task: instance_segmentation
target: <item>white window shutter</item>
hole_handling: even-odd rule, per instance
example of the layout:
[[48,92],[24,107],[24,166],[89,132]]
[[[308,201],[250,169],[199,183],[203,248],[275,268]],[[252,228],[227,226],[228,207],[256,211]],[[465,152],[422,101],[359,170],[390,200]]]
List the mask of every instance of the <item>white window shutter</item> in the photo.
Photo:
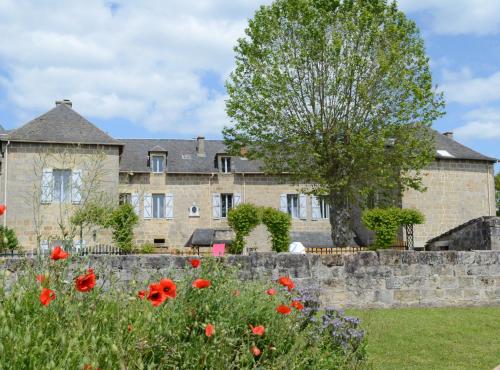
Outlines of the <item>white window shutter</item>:
[[135,213],[139,216],[140,214],[140,207],[139,194],[137,193],[132,193],[131,196],[131,204],[133,207]]
[[151,194],[145,194],[144,197],[144,219],[148,219],[152,218],[153,211],[152,196]]
[[280,197],[280,211],[287,213],[288,212],[287,203],[287,194],[281,194]]
[[165,201],[165,217],[168,219],[173,219],[174,215],[174,198],[173,194],[169,193],[170,194],[166,194]]
[[299,218],[302,219],[307,219],[307,198],[305,194],[300,194],[299,197]]
[[43,169],[42,177],[41,192],[41,203],[50,203],[52,202],[53,190],[53,173],[52,169]]
[[82,185],[83,187],[82,178],[82,170],[74,170],[72,173],[72,196],[71,194],[72,203],[78,204],[81,202],[82,198]]
[[233,196],[233,207],[238,207],[236,206],[240,205],[241,201],[241,197],[240,193],[234,193]]
[[47,240],[41,240],[40,243],[40,249],[43,251],[48,251],[49,247],[49,241]]
[[312,203],[312,220],[318,220],[321,218],[321,214],[320,203],[318,197],[314,196],[313,195],[311,199]]
[[212,196],[213,216],[214,219],[220,219],[221,217],[221,197],[220,193],[213,193]]

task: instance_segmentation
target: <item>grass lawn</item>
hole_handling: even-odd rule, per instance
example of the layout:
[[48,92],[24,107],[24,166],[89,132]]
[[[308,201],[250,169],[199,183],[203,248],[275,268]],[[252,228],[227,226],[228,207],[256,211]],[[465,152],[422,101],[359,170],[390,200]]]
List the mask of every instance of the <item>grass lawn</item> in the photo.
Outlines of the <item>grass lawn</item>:
[[490,370],[500,364],[500,307],[488,308],[424,308],[373,310],[348,310],[349,314],[357,316],[362,320],[361,327],[367,331],[368,344],[367,349],[369,360],[369,368],[378,369],[468,369],[479,369]]

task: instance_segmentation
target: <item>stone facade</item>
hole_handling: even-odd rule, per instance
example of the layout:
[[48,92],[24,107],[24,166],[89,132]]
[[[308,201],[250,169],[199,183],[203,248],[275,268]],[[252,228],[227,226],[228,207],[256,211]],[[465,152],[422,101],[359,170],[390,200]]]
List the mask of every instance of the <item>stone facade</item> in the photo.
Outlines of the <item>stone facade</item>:
[[[449,252],[382,251],[380,252],[365,252],[346,255],[295,255],[283,253],[257,253],[246,256],[229,256],[224,259],[225,263],[238,266],[240,278],[244,280],[256,279],[275,280],[280,276],[286,275],[293,278],[299,289],[305,287],[318,287],[322,306],[365,308],[470,306],[500,305],[500,251]],[[93,267],[100,278],[112,272],[125,285],[132,280],[139,282],[146,288],[148,283],[160,276],[178,279],[180,275],[192,270],[187,257],[166,255],[147,255],[139,256],[129,255],[127,256],[91,256],[83,261]],[[0,263],[0,270],[5,272],[7,284],[16,278],[16,273],[24,264],[24,259],[2,259]],[[81,261],[75,261],[70,268],[75,269],[81,268]]]
[[409,190],[403,195],[402,202],[403,208],[415,208],[421,211],[426,219],[424,225],[415,225],[415,247],[423,247],[428,240],[472,219],[484,216],[495,216],[495,208],[494,172],[493,163],[484,161],[475,161],[438,159],[429,166],[423,173],[423,185],[428,189],[424,192]]
[[[140,223],[136,228],[135,235],[137,244],[148,243],[165,239],[165,246],[178,247],[186,246],[194,230],[200,228],[228,229],[227,218],[214,218],[212,212],[213,203],[212,194],[217,193],[240,194],[240,201],[262,206],[280,207],[280,194],[297,194],[297,187],[286,183],[278,177],[265,176],[261,174],[225,174],[216,172],[212,174],[135,174],[131,176],[123,174],[120,178],[120,193],[139,194],[139,209]],[[173,194],[173,219],[147,219],[143,218],[144,206],[144,194]],[[292,231],[313,231],[330,232],[329,219],[312,220],[311,197],[306,197],[307,217],[303,219],[296,218],[292,219]],[[248,238],[248,247],[271,251],[267,230],[260,225]],[[193,217],[189,215],[189,208],[194,205],[199,207],[199,216]]]
[[[50,169],[81,170],[83,179],[81,196],[85,197],[85,180],[91,176],[89,172],[95,173],[94,164],[99,161],[98,167],[102,174],[99,178],[99,185],[91,189],[93,193],[101,192],[112,201],[117,202],[119,161],[119,147],[113,146],[82,145],[12,142],[4,152],[4,157],[2,161],[2,172],[0,177],[1,191],[0,200],[8,205],[8,210],[3,219],[7,226],[15,229],[18,238],[22,247],[33,248],[37,243],[34,222],[34,218],[39,211],[41,239],[46,240],[57,239],[61,234],[58,224],[61,219],[67,222],[74,209],[81,206],[70,201],[63,203],[54,201],[43,203],[40,198],[43,169]],[[102,231],[98,232],[95,242],[87,230],[83,239],[97,243],[110,241],[110,232]]]

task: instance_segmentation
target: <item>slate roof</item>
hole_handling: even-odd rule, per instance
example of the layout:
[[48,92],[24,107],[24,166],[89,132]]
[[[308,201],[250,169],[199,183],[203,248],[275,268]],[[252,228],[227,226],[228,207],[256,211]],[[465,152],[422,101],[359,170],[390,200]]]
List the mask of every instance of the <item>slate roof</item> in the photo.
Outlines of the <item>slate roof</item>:
[[98,128],[65,104],[59,104],[53,109],[29,122],[17,129],[12,131],[7,135],[6,140],[28,142],[74,143],[87,144],[124,145]]
[[331,235],[329,232],[291,232],[290,234],[291,242],[300,242],[307,248],[332,248],[333,246]]
[[475,160],[495,162],[497,161],[497,159],[483,155],[438,132],[435,132],[436,150],[445,150],[451,154],[454,158],[447,157],[436,153],[436,158],[443,159],[458,159]]
[[[205,147],[206,157],[201,157],[197,156],[196,149],[196,140],[168,139],[119,139],[125,145],[121,160],[120,169],[123,172],[150,172],[151,170],[148,166],[148,153],[156,151],[160,148],[167,152],[167,166],[166,171],[172,173],[200,173],[204,174],[213,173],[217,171],[214,163],[216,156],[225,153],[225,147],[222,140],[205,140]],[[445,150],[450,153],[453,157],[440,156],[436,151],[436,158],[449,160],[458,159],[475,160],[495,162],[496,159],[481,154],[473,150],[442,134],[435,132],[436,150]],[[257,173],[261,172],[261,162],[252,160],[243,160],[237,157],[232,157],[232,164],[233,170],[238,173]]]
[[[217,172],[215,165],[216,155],[226,152],[223,142],[219,140],[205,140],[205,148],[206,156],[202,157],[198,156],[196,150],[196,140],[166,139],[119,139],[125,146],[122,154],[120,166],[120,171],[125,172],[149,172],[152,170],[148,166],[148,153],[159,147],[164,148],[167,152],[167,165],[166,172],[171,173],[203,173],[207,174]],[[261,172],[259,161],[242,160],[241,158],[232,157],[232,168],[239,173]]]

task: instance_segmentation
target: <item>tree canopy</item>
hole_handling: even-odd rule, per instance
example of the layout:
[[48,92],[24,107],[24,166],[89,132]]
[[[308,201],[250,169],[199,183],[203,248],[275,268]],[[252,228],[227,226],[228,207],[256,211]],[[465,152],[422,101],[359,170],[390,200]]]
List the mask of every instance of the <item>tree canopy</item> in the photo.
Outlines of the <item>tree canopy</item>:
[[226,83],[229,97],[225,106],[233,124],[224,129],[225,143],[232,153],[245,152],[249,158],[262,160],[264,170],[269,173],[285,173],[298,185],[311,184],[307,190],[312,193],[327,196],[331,209],[332,236],[335,244],[344,246],[350,239],[350,219],[349,206],[378,188],[421,188],[421,171],[434,157],[434,134],[430,128],[433,121],[443,114],[444,99],[434,88],[423,40],[414,22],[410,20],[392,3],[382,0],[276,0],[273,4],[261,7],[249,22],[245,37],[239,39],[235,48],[236,66]]

